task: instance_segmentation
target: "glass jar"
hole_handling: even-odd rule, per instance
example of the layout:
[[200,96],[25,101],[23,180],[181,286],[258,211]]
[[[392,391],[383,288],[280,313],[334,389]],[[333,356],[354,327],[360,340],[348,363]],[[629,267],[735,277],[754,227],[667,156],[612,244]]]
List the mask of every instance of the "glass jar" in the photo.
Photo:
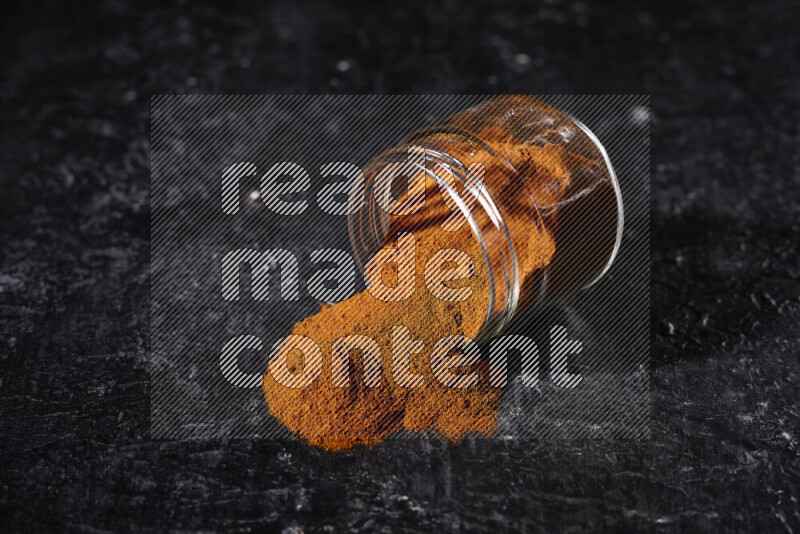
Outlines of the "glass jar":
[[[381,179],[387,167],[402,162],[408,173],[423,172],[449,194],[480,245],[488,281],[487,310],[477,339],[483,340],[495,335],[527,309],[592,285],[608,271],[619,249],[623,227],[623,208],[619,185],[607,154],[595,135],[576,119],[540,100],[529,96],[508,95],[491,99],[408,135],[395,146],[377,156],[363,169],[365,181],[356,183],[350,194],[350,202],[360,205],[358,211],[351,211],[348,222],[350,240],[357,264],[362,271],[367,262],[384,244],[390,229],[390,217],[380,200],[392,186]],[[527,273],[520,265],[519,251],[530,232],[543,229],[555,240],[555,250],[547,265]],[[446,168],[454,179],[446,180],[436,169]],[[482,167],[482,175],[476,178],[476,162]]]

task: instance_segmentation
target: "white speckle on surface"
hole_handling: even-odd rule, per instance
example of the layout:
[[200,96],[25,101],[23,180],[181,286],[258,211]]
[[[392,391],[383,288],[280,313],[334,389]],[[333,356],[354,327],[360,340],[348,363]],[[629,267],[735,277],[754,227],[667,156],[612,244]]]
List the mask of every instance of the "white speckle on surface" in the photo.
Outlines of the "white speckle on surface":
[[345,72],[351,69],[352,67],[352,63],[350,60],[344,59],[345,60],[341,60],[336,63],[336,69],[340,72]]
[[638,126],[643,126],[649,123],[650,117],[650,113],[648,108],[643,106],[637,106],[632,110],[631,115],[631,119],[634,124]]
[[8,275],[0,275],[0,293],[5,291],[22,285],[22,280]]
[[59,167],[59,169],[62,174],[64,178],[64,183],[67,188],[69,188],[73,186],[75,182],[75,177],[68,167],[62,163]]

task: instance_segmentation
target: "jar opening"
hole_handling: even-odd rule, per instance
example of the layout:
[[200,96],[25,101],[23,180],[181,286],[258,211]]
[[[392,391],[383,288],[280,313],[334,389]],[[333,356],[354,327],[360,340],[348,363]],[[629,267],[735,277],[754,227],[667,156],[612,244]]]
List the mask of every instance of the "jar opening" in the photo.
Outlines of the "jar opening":
[[[415,145],[389,150],[373,160],[365,169],[365,187],[351,190],[351,202],[361,202],[362,209],[352,214],[348,221],[351,244],[358,268],[363,272],[367,263],[374,254],[384,246],[390,232],[390,215],[376,200],[391,190],[391,184],[377,178],[385,167],[402,159],[407,162],[406,172],[423,174],[436,182],[442,195],[447,195],[452,202],[456,217],[463,218],[480,248],[487,279],[487,299],[484,319],[476,339],[481,341],[499,333],[515,314],[520,298],[519,267],[512,239],[504,218],[489,188],[485,187],[482,177],[478,180],[463,162],[436,147]],[[438,171],[443,165],[456,180],[448,181]]]

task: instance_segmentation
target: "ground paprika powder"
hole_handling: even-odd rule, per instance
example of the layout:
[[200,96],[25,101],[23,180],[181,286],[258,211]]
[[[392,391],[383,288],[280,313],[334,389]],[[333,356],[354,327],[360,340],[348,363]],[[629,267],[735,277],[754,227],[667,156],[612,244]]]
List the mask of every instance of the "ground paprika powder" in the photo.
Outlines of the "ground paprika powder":
[[[436,431],[453,442],[471,433],[491,436],[496,427],[502,391],[489,377],[496,372],[487,361],[464,358],[455,347],[449,356],[468,363],[454,369],[463,388],[444,384],[432,365],[432,349],[440,339],[458,335],[472,340],[486,333],[487,309],[510,299],[509,285],[492,284],[492,262],[485,250],[498,245],[482,229],[498,224],[489,211],[479,208],[456,215],[472,220],[455,228],[442,223],[453,218],[453,204],[442,186],[442,167],[423,172],[396,201],[398,205],[423,191],[423,208],[406,215],[391,215],[383,245],[393,244],[400,235],[412,234],[415,246],[414,291],[407,299],[386,303],[366,290],[332,306],[323,306],[320,312],[294,325],[290,335],[311,338],[321,349],[321,369],[313,382],[302,387],[288,387],[276,377],[279,370],[289,376],[302,372],[308,361],[301,350],[283,350],[270,363],[262,385],[269,412],[290,430],[314,446],[331,451],[376,444],[401,429],[417,432]],[[518,134],[494,120],[485,120],[486,105],[472,109],[409,141],[433,151],[441,149],[465,166],[476,162],[483,167],[483,186],[502,202],[503,235],[510,236],[514,271],[521,299],[529,302],[534,294],[546,295],[550,290],[540,275],[556,257],[559,232],[569,232],[569,226],[558,220],[559,207],[567,200],[588,195],[576,195],[576,185],[594,199],[592,213],[603,215],[593,221],[600,244],[591,247],[581,260],[594,271],[582,270],[583,280],[611,260],[618,244],[606,236],[616,234],[614,191],[600,156],[587,157],[586,150],[572,151],[556,140],[565,131],[547,132],[556,116],[558,125],[572,123],[554,108],[529,97],[501,97],[488,105],[494,116],[510,121],[519,107],[535,111],[537,139]],[[457,249],[471,259],[470,275],[446,284],[451,289],[469,287],[469,298],[453,302],[434,297],[425,281],[425,265],[442,249]],[[398,326],[403,328],[407,339],[422,343],[422,350],[410,354],[407,373],[398,381],[392,351]],[[338,355],[335,343],[344,336],[365,336],[374,340],[379,348],[379,367],[370,366],[364,349]],[[386,269],[380,274],[386,286],[397,285],[399,273]]]

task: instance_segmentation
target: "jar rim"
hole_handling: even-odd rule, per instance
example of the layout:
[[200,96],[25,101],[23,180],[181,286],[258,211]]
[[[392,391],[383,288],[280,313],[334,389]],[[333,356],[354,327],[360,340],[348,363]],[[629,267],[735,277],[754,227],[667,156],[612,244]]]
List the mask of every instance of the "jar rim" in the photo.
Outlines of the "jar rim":
[[[437,182],[451,197],[469,225],[471,232],[480,246],[483,262],[487,269],[488,289],[486,313],[479,332],[475,337],[476,341],[484,340],[501,331],[514,316],[519,304],[520,295],[519,286],[519,266],[510,233],[490,192],[486,187],[473,188],[468,180],[462,178],[463,186],[467,188],[496,227],[505,237],[505,241],[508,247],[508,254],[501,255],[504,259],[500,264],[505,282],[503,293],[502,314],[496,311],[498,292],[495,269],[499,267],[492,262],[493,255],[489,250],[483,234],[471,210],[462,199],[460,194],[430,168],[430,161],[445,163],[455,172],[467,172],[463,163],[449,154],[423,144],[409,143],[388,149],[377,156],[364,167],[365,189],[351,190],[351,195],[368,194],[375,196],[369,189],[371,167],[394,161],[393,156],[402,152],[404,156],[414,152],[422,153],[424,162],[421,170]],[[359,270],[363,271],[365,266],[363,257],[358,253],[363,247],[358,242],[358,236],[364,237],[356,228],[356,219],[361,210],[348,217],[348,225],[351,247],[356,253],[355,260]],[[372,220],[373,225],[377,222],[384,238],[389,232],[389,216],[384,210],[378,209],[378,221]],[[362,209],[369,203],[365,197],[361,203]]]

